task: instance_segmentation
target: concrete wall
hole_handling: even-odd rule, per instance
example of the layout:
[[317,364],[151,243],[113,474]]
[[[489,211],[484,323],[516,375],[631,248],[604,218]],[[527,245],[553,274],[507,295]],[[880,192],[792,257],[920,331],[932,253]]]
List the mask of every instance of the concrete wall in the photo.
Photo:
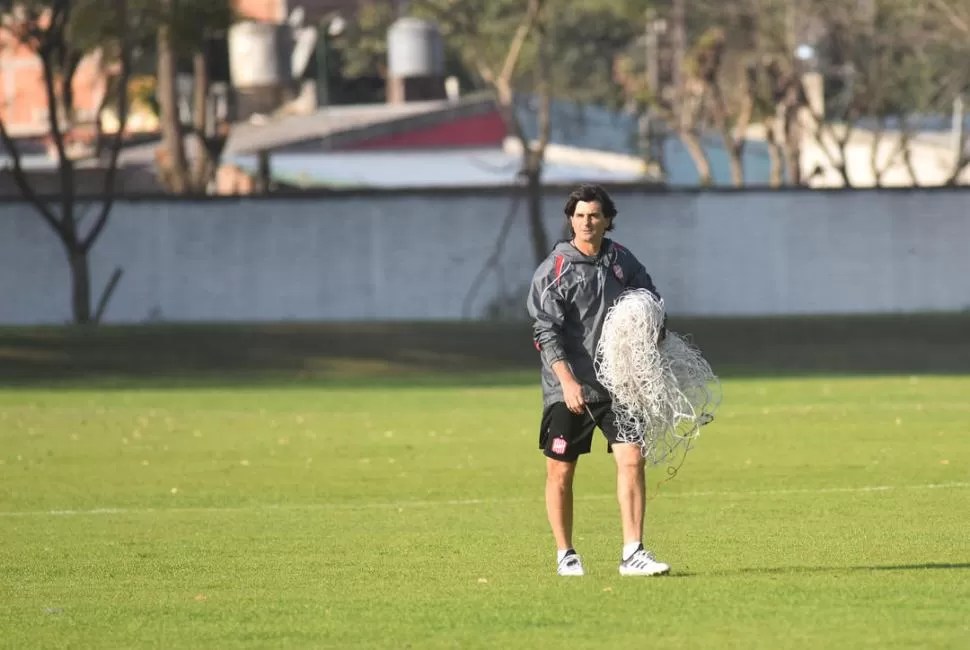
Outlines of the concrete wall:
[[[510,204],[507,193],[365,194],[326,198],[221,200],[208,202],[172,201],[120,201],[91,259],[96,294],[118,265],[125,274],[105,316],[111,322],[312,319],[460,319],[468,294],[492,249]],[[620,211],[614,236],[641,257],[676,315],[733,315],[894,312],[970,309],[970,193],[955,190],[930,192],[786,192],[641,194],[615,191]],[[69,320],[69,276],[60,243],[27,203],[0,202],[0,323],[57,323]],[[522,312],[522,288],[529,281],[533,267],[522,206],[499,262],[468,307],[475,317],[504,296],[514,312]],[[563,199],[559,192],[545,201],[547,227],[559,234]]]

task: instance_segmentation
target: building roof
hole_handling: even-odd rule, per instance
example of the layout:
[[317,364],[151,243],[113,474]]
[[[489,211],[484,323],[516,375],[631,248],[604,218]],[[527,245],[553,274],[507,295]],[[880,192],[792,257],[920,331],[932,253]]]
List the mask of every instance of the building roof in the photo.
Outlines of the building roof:
[[[278,153],[271,157],[271,173],[274,178],[292,185],[304,187],[367,188],[501,186],[515,184],[522,157],[499,148],[486,149],[411,151],[404,153],[397,151],[335,152],[318,154]],[[544,182],[551,184],[583,182],[634,182],[642,180],[642,175],[631,169],[623,170],[607,164],[602,165],[547,161],[543,175]],[[253,173],[257,169],[256,156],[235,156],[225,160]]]
[[293,115],[274,117],[261,117],[233,125],[225,150],[225,155],[253,154],[262,151],[275,151],[311,143],[316,150],[336,149],[362,140],[426,127],[481,113],[496,110],[490,94],[471,94],[457,100],[416,101],[397,104],[390,103],[328,106],[307,115]]

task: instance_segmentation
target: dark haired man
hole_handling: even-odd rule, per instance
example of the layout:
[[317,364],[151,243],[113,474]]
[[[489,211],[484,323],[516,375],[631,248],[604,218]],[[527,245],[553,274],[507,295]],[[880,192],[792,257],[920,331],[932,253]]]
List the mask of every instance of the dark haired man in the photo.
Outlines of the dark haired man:
[[623,291],[639,287],[658,294],[649,273],[631,252],[604,236],[614,228],[617,211],[612,199],[601,186],[583,184],[569,195],[564,210],[572,238],[558,242],[549,256],[539,265],[532,280],[527,306],[534,323],[534,340],[542,360],[541,377],[543,400],[539,445],[546,457],[547,475],[545,493],[548,519],[557,545],[557,574],[567,576],[584,576],[583,560],[573,547],[573,480],[579,456],[590,452],[594,430],[598,427],[607,439],[607,450],[615,457],[617,472],[617,493],[624,541],[619,568],[620,575],[650,576],[668,573],[670,568],[644,549],[642,539],[645,504],[644,462],[638,444],[618,443],[610,395],[597,380],[594,367],[595,351],[608,310]]

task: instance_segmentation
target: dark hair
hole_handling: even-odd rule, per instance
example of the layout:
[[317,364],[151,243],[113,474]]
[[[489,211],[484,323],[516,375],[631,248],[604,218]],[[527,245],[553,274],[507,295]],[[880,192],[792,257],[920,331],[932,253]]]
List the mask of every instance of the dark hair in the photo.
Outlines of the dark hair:
[[607,192],[602,186],[593,184],[583,184],[576,188],[568,197],[564,207],[564,211],[566,218],[567,228],[572,232],[570,219],[575,212],[576,207],[579,202],[598,202],[602,209],[604,217],[610,219],[606,231],[614,230],[614,220],[617,214],[616,206]]

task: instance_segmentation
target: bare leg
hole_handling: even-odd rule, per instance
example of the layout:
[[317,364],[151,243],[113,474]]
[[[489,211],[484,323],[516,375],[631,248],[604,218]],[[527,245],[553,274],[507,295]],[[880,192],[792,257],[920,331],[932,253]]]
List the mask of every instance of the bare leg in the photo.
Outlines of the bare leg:
[[617,496],[622,524],[624,544],[642,541],[645,506],[645,479],[644,475],[645,461],[641,455],[639,446],[635,444],[625,444],[613,444],[613,453],[617,467]]
[[559,551],[572,548],[573,511],[573,480],[576,466],[576,462],[571,463],[547,458],[547,477],[545,491],[545,496],[548,519]]

